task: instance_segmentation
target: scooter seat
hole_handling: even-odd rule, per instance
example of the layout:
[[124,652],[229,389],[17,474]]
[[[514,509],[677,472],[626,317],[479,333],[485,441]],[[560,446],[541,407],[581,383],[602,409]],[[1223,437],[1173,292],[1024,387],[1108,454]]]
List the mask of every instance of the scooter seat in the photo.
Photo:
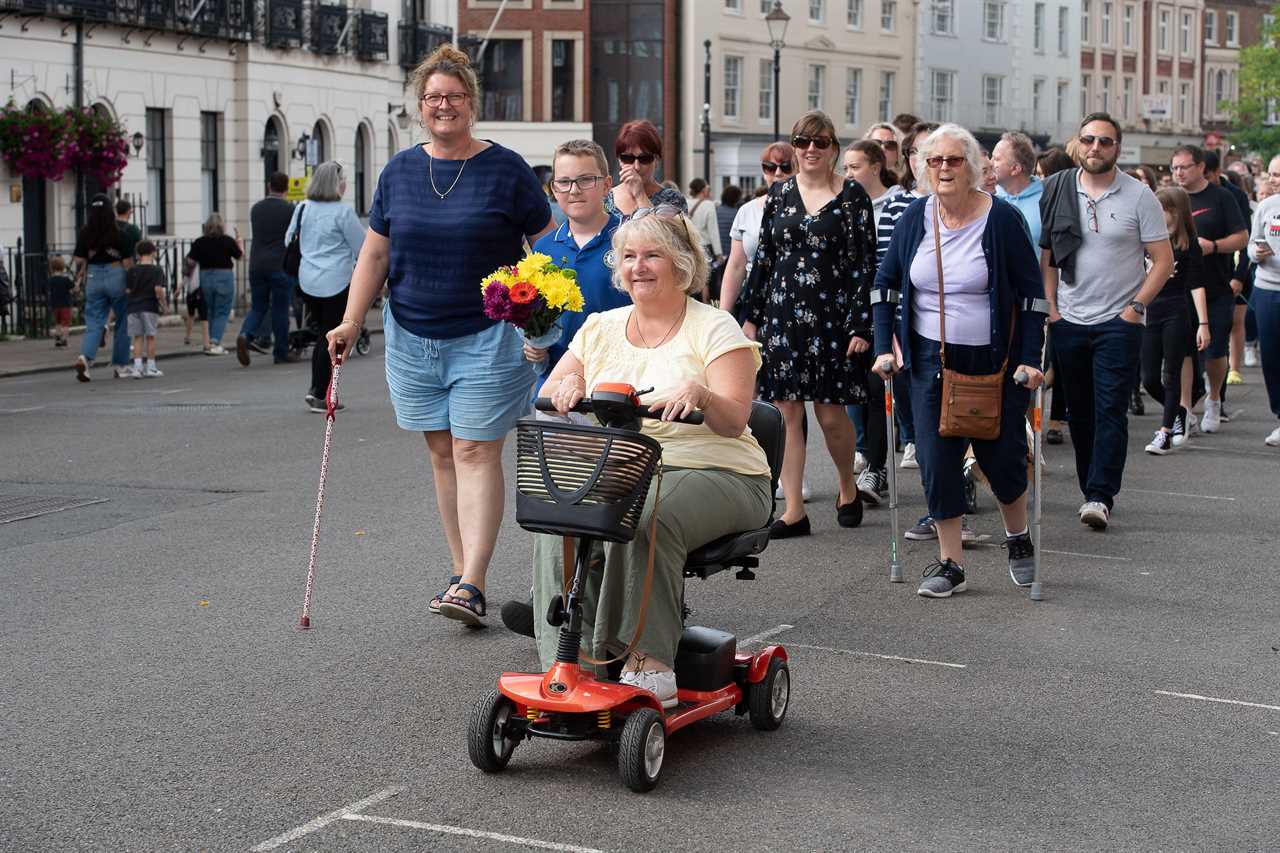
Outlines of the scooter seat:
[[[741,533],[730,534],[712,541],[688,553],[685,566],[686,575],[704,576],[721,570],[745,558],[759,554],[767,547],[770,532],[768,527]],[[714,567],[719,567],[710,572],[698,572]]]

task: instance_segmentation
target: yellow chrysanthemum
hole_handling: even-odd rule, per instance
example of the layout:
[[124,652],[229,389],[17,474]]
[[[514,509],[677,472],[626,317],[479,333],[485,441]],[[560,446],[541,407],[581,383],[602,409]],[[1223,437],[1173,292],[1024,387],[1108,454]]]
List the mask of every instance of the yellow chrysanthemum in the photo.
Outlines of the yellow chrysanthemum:
[[531,276],[536,272],[540,272],[544,266],[552,262],[551,256],[541,253],[532,253],[521,260],[516,267],[516,272],[519,277],[524,280],[531,280]]

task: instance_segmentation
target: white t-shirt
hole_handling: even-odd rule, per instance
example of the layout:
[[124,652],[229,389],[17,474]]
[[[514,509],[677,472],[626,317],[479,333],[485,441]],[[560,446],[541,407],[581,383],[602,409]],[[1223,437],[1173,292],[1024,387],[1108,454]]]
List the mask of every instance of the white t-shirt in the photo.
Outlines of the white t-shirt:
[[[629,384],[640,390],[655,389],[642,397],[642,402],[655,402],[666,397],[682,383],[691,379],[707,385],[706,369],[717,357],[739,349],[750,349],[757,371],[761,364],[759,345],[746,337],[731,314],[689,298],[684,321],[669,342],[651,349],[634,346],[627,340],[626,327],[634,307],[628,306],[590,315],[567,348],[581,362],[588,392],[601,382]],[[748,429],[735,439],[718,435],[706,425],[692,425],[642,419],[642,432],[663,444],[663,466],[702,469],[720,469],[748,475],[770,474],[765,454]]]
[[731,238],[742,243],[746,259],[746,272],[750,273],[758,244],[760,228],[762,224],[764,203],[767,196],[762,196],[744,204],[739,207],[731,226],[730,233]]

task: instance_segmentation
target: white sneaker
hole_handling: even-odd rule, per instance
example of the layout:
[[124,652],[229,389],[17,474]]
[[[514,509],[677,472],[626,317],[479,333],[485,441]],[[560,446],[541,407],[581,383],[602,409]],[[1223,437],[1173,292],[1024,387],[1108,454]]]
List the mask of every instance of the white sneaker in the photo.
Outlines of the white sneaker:
[[[802,481],[802,500],[807,503],[811,497],[811,490],[807,481]],[[785,500],[785,495],[783,486],[780,482],[775,492],[775,498],[778,500]]]
[[1221,424],[1221,410],[1222,406],[1221,401],[1217,401],[1206,399],[1204,405],[1204,409],[1200,424],[1201,431],[1208,433],[1217,433]]
[[1102,531],[1107,528],[1109,521],[1109,511],[1104,503],[1097,501],[1090,501],[1083,504],[1079,511],[1080,521],[1095,530]]
[[1270,433],[1264,440],[1266,445],[1273,447],[1280,447],[1280,427],[1278,427]]
[[90,365],[87,359],[84,355],[79,355],[74,363],[74,367],[77,376],[77,380],[81,382],[87,382],[91,381],[90,372]]
[[157,367],[147,366],[143,375],[148,378],[162,377],[165,374]]
[[867,462],[865,456],[860,450],[855,453],[854,464],[854,471],[855,475],[861,474],[867,467]]
[[649,691],[655,694],[664,709],[675,707],[678,703],[676,678],[674,672],[668,671],[624,671],[620,679],[621,683]]
[[1257,343],[1247,344],[1244,349],[1244,366],[1249,368],[1258,367],[1260,362],[1259,357],[1259,349]]
[[224,355],[227,353],[227,350],[219,344],[214,344],[204,349],[204,354],[214,356]]
[[119,379],[142,378],[134,372],[134,369],[130,366],[125,366],[123,367],[117,367],[113,368],[113,377]]
[[900,467],[904,469],[917,469],[919,466],[916,455],[916,447],[915,443],[907,443],[904,447]]
[[1187,416],[1186,429],[1186,439],[1201,433],[1199,418],[1193,413],[1189,412]]

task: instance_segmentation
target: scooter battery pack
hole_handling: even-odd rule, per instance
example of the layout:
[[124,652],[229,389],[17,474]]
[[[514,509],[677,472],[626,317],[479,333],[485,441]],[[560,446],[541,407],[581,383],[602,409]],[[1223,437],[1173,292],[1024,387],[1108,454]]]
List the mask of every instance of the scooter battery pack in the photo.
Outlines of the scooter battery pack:
[[679,688],[688,690],[707,691],[719,690],[732,682],[736,651],[736,637],[726,632],[704,627],[693,626],[685,628],[679,643],[674,667]]

